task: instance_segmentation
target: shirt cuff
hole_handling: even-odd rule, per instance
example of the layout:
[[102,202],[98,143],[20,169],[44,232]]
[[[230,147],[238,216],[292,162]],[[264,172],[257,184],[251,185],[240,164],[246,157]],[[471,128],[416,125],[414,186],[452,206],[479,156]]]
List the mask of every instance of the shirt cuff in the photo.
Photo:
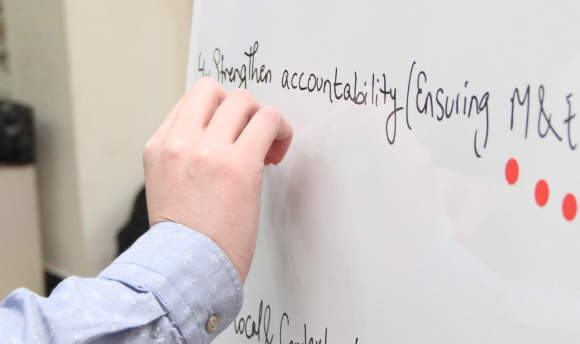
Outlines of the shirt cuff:
[[[138,291],[150,291],[154,293],[188,343],[209,343],[230,324],[241,309],[243,296],[241,281],[237,272],[227,255],[209,238],[185,226],[170,222],[163,222],[154,226],[98,276],[102,278],[119,281]],[[214,329],[216,316],[219,321]],[[210,318],[212,324],[208,325]]]

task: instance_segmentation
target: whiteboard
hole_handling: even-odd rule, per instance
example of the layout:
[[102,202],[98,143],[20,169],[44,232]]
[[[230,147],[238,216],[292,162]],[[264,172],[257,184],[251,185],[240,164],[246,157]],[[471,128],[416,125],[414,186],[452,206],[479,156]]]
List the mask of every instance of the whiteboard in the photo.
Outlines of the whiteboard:
[[576,200],[580,193],[580,117],[580,3],[575,1],[364,1],[251,1],[199,0],[195,2],[187,87],[204,74],[217,78],[228,89],[247,87],[262,103],[277,106],[289,119],[295,130],[294,142],[283,164],[266,168],[259,236],[254,262],[246,284],[243,310],[216,343],[345,343],[571,343],[580,341],[580,231]]

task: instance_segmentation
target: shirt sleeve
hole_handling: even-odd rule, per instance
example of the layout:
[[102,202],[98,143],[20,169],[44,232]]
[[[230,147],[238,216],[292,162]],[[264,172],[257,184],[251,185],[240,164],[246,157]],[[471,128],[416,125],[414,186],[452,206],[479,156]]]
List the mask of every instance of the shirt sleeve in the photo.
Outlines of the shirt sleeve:
[[164,222],[154,226],[131,247],[95,278],[68,278],[59,285],[48,298],[41,297],[25,289],[17,289],[0,304],[0,342],[14,343],[166,343],[209,343],[230,324],[241,308],[242,302],[242,288],[240,278],[232,263],[219,246],[205,236],[177,223]]

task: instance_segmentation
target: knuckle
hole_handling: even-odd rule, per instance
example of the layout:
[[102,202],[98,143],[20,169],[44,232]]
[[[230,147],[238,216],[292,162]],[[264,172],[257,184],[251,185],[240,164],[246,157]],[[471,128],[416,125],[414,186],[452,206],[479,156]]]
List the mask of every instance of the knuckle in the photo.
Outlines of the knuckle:
[[282,121],[283,117],[279,110],[274,107],[270,106],[264,106],[261,110],[260,114],[267,120],[273,123],[273,124],[277,124]]
[[165,159],[173,161],[173,160],[177,160],[182,159],[182,158],[184,154],[184,146],[182,143],[174,141],[169,141],[164,144],[162,151],[162,154]]
[[251,93],[251,92],[245,89],[234,89],[230,94],[230,96],[234,101],[239,102],[245,105],[250,108],[253,108],[257,110],[259,107],[259,103]]
[[202,77],[194,84],[197,85],[204,87],[217,87],[220,85],[218,81],[214,78],[208,77]]
[[220,92],[224,89],[223,88],[219,82],[215,79],[210,77],[204,77],[200,79],[194,84],[193,89],[198,90],[205,90],[210,92],[211,93],[215,93]]
[[205,166],[210,164],[211,155],[210,150],[204,147],[198,147],[198,148],[194,150],[191,156],[191,163],[195,166]]
[[245,99],[252,99],[253,97],[251,93],[251,92],[246,89],[236,88],[238,89],[234,89],[230,94],[231,97],[235,97]]

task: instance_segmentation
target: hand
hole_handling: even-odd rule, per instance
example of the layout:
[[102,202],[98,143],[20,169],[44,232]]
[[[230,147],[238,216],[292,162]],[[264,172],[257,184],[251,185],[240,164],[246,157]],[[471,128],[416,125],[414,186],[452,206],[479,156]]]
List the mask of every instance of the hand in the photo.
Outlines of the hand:
[[278,164],[285,155],[292,139],[292,127],[276,108],[260,105],[247,90],[236,90],[228,94],[215,79],[205,78],[196,82],[192,88],[171,111],[145,147],[144,156],[147,201],[150,225],[165,221],[180,223],[196,230],[212,239],[229,257],[244,282],[248,273],[255,249],[259,217],[262,177],[265,164]]

